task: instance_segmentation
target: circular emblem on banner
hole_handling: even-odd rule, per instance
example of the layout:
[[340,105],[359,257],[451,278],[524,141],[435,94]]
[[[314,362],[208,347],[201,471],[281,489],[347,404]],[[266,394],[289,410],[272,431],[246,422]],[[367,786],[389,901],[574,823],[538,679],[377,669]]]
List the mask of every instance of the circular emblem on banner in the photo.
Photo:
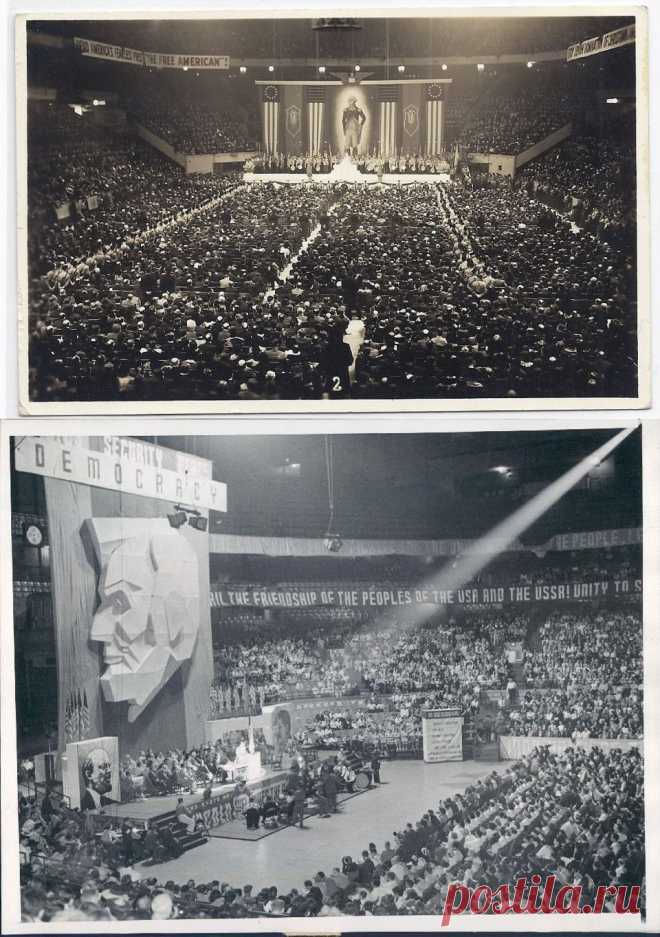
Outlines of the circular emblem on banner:
[[267,100],[273,101],[277,99],[278,95],[278,90],[276,86],[272,85],[267,85],[264,90],[264,98]]

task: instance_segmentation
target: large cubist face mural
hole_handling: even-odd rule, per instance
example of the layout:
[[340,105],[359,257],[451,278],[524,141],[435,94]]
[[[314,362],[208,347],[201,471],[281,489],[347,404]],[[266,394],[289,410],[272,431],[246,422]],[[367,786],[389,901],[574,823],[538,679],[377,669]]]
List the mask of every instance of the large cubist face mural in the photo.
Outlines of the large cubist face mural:
[[133,723],[182,664],[192,656],[198,635],[200,608],[198,565],[197,556],[183,535],[170,527],[166,519],[125,520],[108,518],[87,520],[86,525],[98,567],[98,595],[100,602],[91,626],[90,639],[103,645],[103,669],[100,680],[106,702],[129,702],[128,720]]

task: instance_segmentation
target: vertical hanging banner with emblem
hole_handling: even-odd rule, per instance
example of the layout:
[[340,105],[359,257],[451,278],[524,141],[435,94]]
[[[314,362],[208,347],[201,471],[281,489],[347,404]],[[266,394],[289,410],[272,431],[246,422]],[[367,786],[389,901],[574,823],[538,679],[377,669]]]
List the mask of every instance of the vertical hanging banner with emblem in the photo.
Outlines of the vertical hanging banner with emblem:
[[304,101],[302,84],[282,86],[284,115],[284,135],[285,151],[287,155],[300,156],[306,154],[306,142],[303,133],[303,107]]
[[401,154],[406,155],[418,155],[421,151],[420,139],[421,121],[421,107],[423,90],[424,86],[420,84],[404,83],[401,88],[401,131],[399,137],[401,141]]

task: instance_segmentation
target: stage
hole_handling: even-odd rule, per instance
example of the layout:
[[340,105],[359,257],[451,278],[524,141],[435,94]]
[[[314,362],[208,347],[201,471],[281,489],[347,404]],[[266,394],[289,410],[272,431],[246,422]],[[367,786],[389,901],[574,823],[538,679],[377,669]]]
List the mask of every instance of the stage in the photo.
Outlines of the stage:
[[242,181],[247,184],[269,183],[286,184],[335,184],[339,183],[348,184],[377,185],[406,185],[416,183],[434,184],[439,183],[446,184],[450,183],[450,176],[446,173],[427,174],[407,173],[385,173],[380,181],[375,173],[359,173],[359,178],[355,177],[350,180],[335,178],[332,173],[313,174],[311,178],[302,173],[264,173],[244,172]]
[[467,761],[430,764],[418,761],[383,762],[381,774],[384,783],[342,803],[340,812],[325,820],[315,815],[305,818],[303,831],[297,826],[281,828],[276,835],[261,836],[255,841],[248,841],[246,831],[239,837],[211,836],[206,843],[174,859],[158,864],[136,863],[131,873],[144,879],[155,875],[162,883],[168,880],[185,881],[192,877],[199,883],[216,879],[240,886],[249,883],[255,884],[255,892],[265,885],[275,885],[281,890],[302,887],[304,881],[320,869],[329,874],[345,854],[357,858],[372,840],[381,850],[386,840],[393,841],[393,830],[402,830],[407,822],[416,822],[429,807],[436,809],[442,799],[465,791],[466,787],[494,771],[505,773],[509,764]]
[[[218,826],[233,818],[233,805],[236,782],[213,786],[211,796],[208,800],[204,800],[201,792],[153,797],[121,804],[114,804],[103,807],[103,812],[95,815],[105,822],[109,818],[120,823],[127,818],[136,823],[141,825],[149,821],[158,820],[174,811],[178,805],[179,797],[192,816],[201,816],[211,826]],[[260,800],[266,792],[270,795],[281,792],[287,777],[287,772],[279,770],[275,771],[264,770],[263,776],[253,781],[247,783],[248,794]]]

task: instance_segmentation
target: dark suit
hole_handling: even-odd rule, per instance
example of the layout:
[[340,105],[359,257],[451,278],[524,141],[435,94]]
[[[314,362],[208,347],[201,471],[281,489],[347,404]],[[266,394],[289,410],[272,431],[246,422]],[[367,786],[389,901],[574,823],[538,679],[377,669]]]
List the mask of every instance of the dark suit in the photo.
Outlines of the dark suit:
[[[82,812],[99,809],[88,788],[85,790],[81,797],[81,803],[80,808]],[[113,803],[114,801],[100,794],[100,807],[103,807]]]

